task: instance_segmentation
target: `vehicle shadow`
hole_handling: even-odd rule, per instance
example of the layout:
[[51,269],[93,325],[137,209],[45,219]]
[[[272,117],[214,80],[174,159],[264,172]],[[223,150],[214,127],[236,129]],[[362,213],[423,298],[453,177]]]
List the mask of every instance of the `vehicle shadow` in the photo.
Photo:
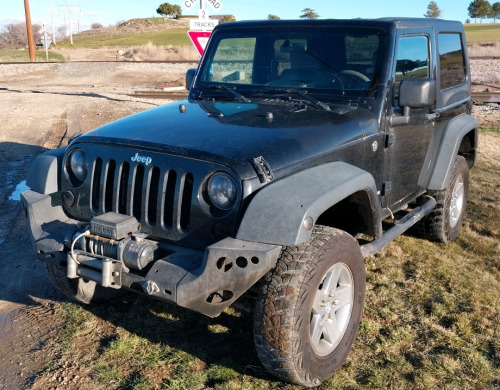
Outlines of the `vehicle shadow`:
[[[210,318],[198,313],[140,295],[128,292],[110,304],[94,305],[90,306],[82,305],[82,307],[101,319],[144,339],[154,344],[159,344],[163,347],[172,348],[191,355],[201,360],[207,367],[218,366],[231,369],[240,375],[273,382],[278,380],[264,369],[260,362],[255,349],[253,338],[253,299],[249,297],[243,297],[238,302],[246,308],[237,308],[230,307],[217,318]],[[116,338],[108,336],[101,338],[101,350],[105,351],[109,345]],[[211,388],[218,383],[206,383]],[[221,379],[212,379],[216,381]]]

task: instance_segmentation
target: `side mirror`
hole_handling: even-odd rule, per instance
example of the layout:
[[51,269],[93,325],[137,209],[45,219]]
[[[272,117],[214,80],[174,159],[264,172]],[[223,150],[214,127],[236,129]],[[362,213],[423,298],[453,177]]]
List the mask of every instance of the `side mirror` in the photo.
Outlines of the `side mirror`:
[[435,103],[436,99],[436,84],[435,80],[426,78],[407,78],[402,81],[400,85],[399,104],[401,107],[420,108],[432,107]]
[[197,69],[193,68],[187,70],[185,80],[187,90],[190,90],[191,87],[195,76],[196,74]]
[[[410,108],[430,108],[434,106],[436,101],[436,84],[435,80],[427,78],[407,78],[402,81],[400,85],[399,102],[399,106],[403,108],[403,115],[394,115],[390,117],[390,126],[408,124],[410,120]],[[432,119],[436,117],[436,114],[428,114],[426,119]]]

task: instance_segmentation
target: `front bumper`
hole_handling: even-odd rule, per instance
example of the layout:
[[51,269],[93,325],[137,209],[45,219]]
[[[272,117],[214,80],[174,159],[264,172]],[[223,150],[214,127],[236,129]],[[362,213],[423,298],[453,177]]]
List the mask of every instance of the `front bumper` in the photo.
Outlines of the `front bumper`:
[[131,289],[199,312],[211,317],[217,316],[270,270],[274,267],[282,248],[277,245],[272,245],[227,238],[207,247],[204,251],[158,242],[166,255],[156,260],[143,272],[137,272],[128,268],[121,260],[80,251],[70,254],[71,241],[74,234],[84,223],[67,217],[60,206],[53,206],[50,196],[28,190],[22,194],[22,203],[29,222],[31,239],[37,258],[44,261],[54,261],[67,264],[68,277],[93,280],[106,287]]

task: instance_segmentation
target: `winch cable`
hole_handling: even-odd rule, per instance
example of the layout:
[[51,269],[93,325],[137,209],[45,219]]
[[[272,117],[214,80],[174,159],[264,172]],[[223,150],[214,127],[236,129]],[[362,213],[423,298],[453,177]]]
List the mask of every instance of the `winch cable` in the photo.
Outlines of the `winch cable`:
[[86,230],[86,231],[77,236],[73,241],[71,245],[71,248],[70,255],[74,262],[75,261],[79,266],[80,264],[80,263],[75,256],[74,249],[74,247],[77,241],[81,239],[82,237],[90,235],[90,230]]

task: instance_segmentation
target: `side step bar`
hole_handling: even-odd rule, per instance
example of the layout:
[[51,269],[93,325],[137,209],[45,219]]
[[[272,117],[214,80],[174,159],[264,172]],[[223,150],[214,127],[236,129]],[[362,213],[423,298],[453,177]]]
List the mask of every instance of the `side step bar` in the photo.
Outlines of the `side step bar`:
[[373,255],[378,252],[388,244],[420,220],[427,214],[435,208],[436,204],[436,200],[432,197],[428,196],[424,196],[425,202],[421,206],[417,207],[404,217],[396,222],[395,222],[393,227],[386,231],[380,239],[372,241],[360,247],[364,258]]

